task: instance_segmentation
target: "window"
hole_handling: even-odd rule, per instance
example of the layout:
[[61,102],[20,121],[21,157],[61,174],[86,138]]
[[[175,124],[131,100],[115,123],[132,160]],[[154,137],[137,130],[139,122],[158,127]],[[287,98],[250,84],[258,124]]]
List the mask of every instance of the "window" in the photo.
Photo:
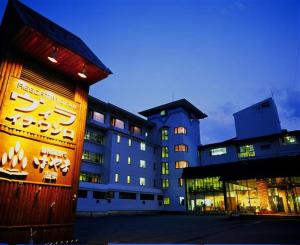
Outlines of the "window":
[[177,144],[179,145],[175,145],[175,152],[187,152],[188,150],[188,146],[183,144]]
[[168,158],[168,147],[166,146],[162,146],[162,156],[161,154],[162,158]]
[[141,186],[145,186],[146,184],[146,179],[142,177],[140,177],[139,182]]
[[132,145],[132,140],[130,139],[128,139],[128,146],[131,147]]
[[121,120],[114,117],[112,117],[111,121],[111,125],[117,128],[124,129],[124,124],[125,126],[124,121]]
[[104,123],[104,118],[105,120],[104,114],[100,113],[101,112],[91,111],[90,113],[92,120],[93,120],[97,122]]
[[240,146],[239,148],[238,157],[242,158],[247,157],[251,157],[255,156],[255,152],[254,147],[253,145],[243,145],[245,146]]
[[140,194],[140,200],[154,200],[154,195],[152,194]]
[[93,192],[93,199],[106,199],[106,192],[94,191]]
[[146,161],[144,160],[140,160],[140,168],[146,168]]
[[168,140],[168,129],[167,128],[163,128],[161,131],[161,140]]
[[210,150],[210,155],[213,156],[219,155],[223,155],[227,153],[227,151],[226,147],[222,147],[218,148],[215,148]]
[[131,164],[131,157],[129,155],[128,160],[128,164]]
[[121,135],[118,134],[117,137],[117,143],[120,143],[121,141]]
[[108,191],[107,194],[107,198],[109,199],[113,199],[114,197],[114,191]]
[[185,127],[182,126],[174,128],[174,134],[187,134],[187,129]]
[[100,163],[100,164],[104,163],[104,158],[102,154],[100,154],[92,152],[85,150],[83,151],[82,160],[89,161],[96,163]]
[[85,135],[84,139],[87,141],[98,144],[104,145],[104,137],[103,135],[87,129],[85,133]]
[[181,188],[184,184],[184,179],[183,178],[179,178],[178,180],[178,184]]
[[146,146],[145,142],[141,142],[140,145],[140,150],[145,151],[146,150]]
[[94,174],[90,173],[82,173],[84,172],[80,173],[80,181],[85,182],[97,183],[101,183],[101,175]]
[[261,150],[266,150],[271,149],[271,144],[262,144],[264,145],[260,145]]
[[131,176],[127,176],[127,184],[130,184],[131,182]]
[[117,172],[115,175],[115,182],[118,183],[119,181],[119,174]]
[[170,205],[170,198],[168,197],[163,197],[163,204],[166,205]]
[[140,127],[134,125],[130,125],[129,130],[131,133],[137,135],[141,135],[142,133],[142,131]]
[[169,186],[169,179],[162,179],[162,188],[168,188]]
[[162,162],[161,165],[161,172],[164,176],[165,175],[169,174],[169,163],[167,162]]
[[166,110],[162,110],[161,112],[160,110],[160,116],[162,116],[162,117],[167,115],[167,114]]
[[296,144],[298,143],[296,137],[297,136],[285,136],[281,138],[281,144],[285,145]]
[[158,201],[162,201],[163,200],[163,196],[162,195],[158,195],[157,198]]
[[83,190],[79,189],[78,192],[78,198],[87,198],[87,195],[88,191],[87,190]]
[[180,206],[184,206],[185,204],[185,203],[184,199],[185,201],[184,197],[179,197],[179,204]]
[[136,193],[126,192],[119,192],[119,198],[122,199],[136,199]]
[[120,161],[120,154],[118,152],[115,156],[115,161],[118,162]]
[[175,163],[175,167],[176,169],[180,169],[188,167],[188,161],[182,160],[180,161],[176,161]]

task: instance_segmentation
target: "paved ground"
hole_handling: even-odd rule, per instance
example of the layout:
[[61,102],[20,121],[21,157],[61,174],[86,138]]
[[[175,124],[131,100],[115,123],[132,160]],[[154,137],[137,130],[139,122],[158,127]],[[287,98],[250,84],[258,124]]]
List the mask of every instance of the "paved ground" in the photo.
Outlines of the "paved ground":
[[94,218],[78,218],[75,227],[75,236],[79,239],[79,243],[97,244],[114,243],[203,243],[284,243],[300,243],[300,219],[296,217],[294,218],[277,217],[273,218],[243,219],[237,219],[231,220],[224,216],[203,216],[181,215],[142,215],[138,216],[109,216]]

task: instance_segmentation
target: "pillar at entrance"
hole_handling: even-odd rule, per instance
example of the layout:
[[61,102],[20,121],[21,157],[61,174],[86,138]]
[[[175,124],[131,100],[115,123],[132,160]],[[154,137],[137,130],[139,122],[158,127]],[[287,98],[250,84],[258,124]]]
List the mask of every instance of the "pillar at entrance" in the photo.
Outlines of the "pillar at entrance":
[[256,182],[257,187],[258,195],[260,202],[260,207],[261,211],[270,211],[270,207],[268,193],[268,189],[266,180],[262,179],[257,179]]

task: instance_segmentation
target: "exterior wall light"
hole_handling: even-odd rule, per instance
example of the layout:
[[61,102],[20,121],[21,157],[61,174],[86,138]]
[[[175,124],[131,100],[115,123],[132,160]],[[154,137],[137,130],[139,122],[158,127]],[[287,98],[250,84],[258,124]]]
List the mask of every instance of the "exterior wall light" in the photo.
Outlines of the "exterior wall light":
[[78,72],[78,76],[84,79],[88,78],[87,77],[86,72],[86,68],[85,64],[83,64],[83,68],[81,72]]
[[54,46],[51,54],[51,55],[47,57],[50,62],[51,60],[51,62],[56,64],[57,62],[58,64],[57,57],[58,49],[55,47]]

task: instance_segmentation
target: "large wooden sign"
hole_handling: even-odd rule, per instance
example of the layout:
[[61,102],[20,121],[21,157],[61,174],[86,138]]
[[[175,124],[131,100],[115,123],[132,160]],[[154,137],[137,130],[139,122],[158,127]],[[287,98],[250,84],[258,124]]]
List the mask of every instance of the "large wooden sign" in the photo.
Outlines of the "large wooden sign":
[[71,185],[72,176],[74,167],[75,149],[77,139],[78,115],[80,111],[80,104],[73,101],[32,83],[12,77],[10,76],[4,99],[3,105],[0,111],[0,133],[1,141],[6,143],[0,148],[0,177],[42,183],[49,183],[63,185]]

